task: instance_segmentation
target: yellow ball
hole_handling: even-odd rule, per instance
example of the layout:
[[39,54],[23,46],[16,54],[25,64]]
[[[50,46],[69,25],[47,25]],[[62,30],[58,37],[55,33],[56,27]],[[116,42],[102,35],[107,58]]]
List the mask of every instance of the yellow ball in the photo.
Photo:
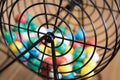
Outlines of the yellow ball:
[[[86,59],[84,59],[83,63],[86,64],[86,66],[90,66],[91,68],[95,68],[97,65],[96,61],[94,59],[92,59],[89,61],[90,58],[86,58]],[[89,61],[89,62],[88,62]],[[87,62],[88,62],[88,63]],[[86,63],[87,63],[87,64]]]
[[[18,52],[18,49],[22,48],[23,46],[22,43],[18,41],[15,41],[14,43],[12,43],[9,46],[11,50],[13,51],[14,54]],[[19,48],[17,49],[17,48]]]
[[61,54],[60,53],[56,51],[56,56],[60,56]]
[[86,54],[89,55],[91,53],[93,53],[94,49],[94,47],[90,46],[88,46],[84,49],[86,50]]
[[[86,75],[85,78],[90,77],[91,76],[94,75],[94,72],[89,73],[90,71],[92,71],[92,68],[90,66],[86,66],[82,68],[80,74],[81,74],[81,76],[83,76]],[[88,75],[86,75],[87,73]],[[89,73],[89,74],[88,73]]]
[[39,48],[40,46],[40,51],[43,52],[44,52],[44,48],[45,50],[46,55],[47,54],[49,53],[49,50],[47,46],[46,45],[46,49],[45,49],[45,45],[44,44],[40,44]]
[[[72,66],[70,65],[66,65],[62,66],[59,66],[58,69],[59,72],[68,72],[72,71]],[[62,73],[63,76],[66,76],[70,74],[71,73]]]
[[72,49],[68,52],[72,54],[74,53],[74,49],[72,48],[70,47],[72,46],[67,46],[67,48],[66,53],[70,48]]

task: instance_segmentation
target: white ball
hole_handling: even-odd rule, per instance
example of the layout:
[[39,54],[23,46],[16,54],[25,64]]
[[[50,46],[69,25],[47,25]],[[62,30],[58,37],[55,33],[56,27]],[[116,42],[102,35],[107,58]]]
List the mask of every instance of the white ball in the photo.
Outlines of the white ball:
[[38,34],[31,32],[29,34],[26,32],[22,33],[21,34],[22,40],[28,42],[26,41],[30,41],[28,40],[34,37],[38,37],[36,35]]
[[68,64],[69,63],[73,61],[73,55],[70,53],[68,53],[65,55],[64,56],[67,60]]
[[[41,53],[38,58],[43,61],[45,59],[48,57],[50,57],[44,54],[44,56],[43,53]],[[42,58],[43,57],[43,60]]]
[[92,57],[92,60],[93,59],[97,62],[98,62],[100,58],[98,53],[96,51],[93,56],[91,55],[94,53],[91,53],[87,55],[88,58]]
[[45,27],[41,27],[40,29],[38,27],[37,32],[38,30],[38,28],[40,33],[39,34],[40,38],[41,37],[45,34],[47,33],[47,29]]
[[[70,41],[68,40],[64,40],[64,42],[67,46],[70,45]],[[69,39],[67,37],[64,38]]]
[[[54,73],[52,68],[51,72],[49,72],[49,77],[54,78]],[[61,79],[62,79],[62,74],[58,73],[58,78]]]
[[[62,40],[62,34],[58,33],[55,34],[56,38],[54,38],[59,42],[62,42],[63,38]],[[59,38],[56,37],[61,37]]]

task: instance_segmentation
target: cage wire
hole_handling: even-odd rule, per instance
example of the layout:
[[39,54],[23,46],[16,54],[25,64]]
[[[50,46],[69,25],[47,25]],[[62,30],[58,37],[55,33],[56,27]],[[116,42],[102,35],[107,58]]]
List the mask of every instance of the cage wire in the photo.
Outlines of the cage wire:
[[[74,79],[74,80],[78,79],[82,80],[91,78],[95,75],[102,71],[111,61],[120,49],[120,22],[119,24],[120,16],[120,0],[0,0],[0,32],[1,30],[0,39],[0,55],[3,59],[0,63],[0,74],[4,71],[11,65],[15,62],[18,61],[36,74],[44,78],[49,79],[53,79],[57,80],[62,79]],[[94,62],[96,63],[91,62],[94,58],[98,60]],[[70,54],[73,49],[75,49],[71,56]],[[83,55],[88,52],[89,55]],[[76,68],[75,64],[79,63]],[[8,56],[4,58],[4,55]],[[87,67],[91,65],[93,67]],[[97,55],[97,57],[93,55]],[[77,43],[77,48],[76,46]],[[86,63],[85,61],[86,58]],[[74,68],[75,65],[75,70]]]

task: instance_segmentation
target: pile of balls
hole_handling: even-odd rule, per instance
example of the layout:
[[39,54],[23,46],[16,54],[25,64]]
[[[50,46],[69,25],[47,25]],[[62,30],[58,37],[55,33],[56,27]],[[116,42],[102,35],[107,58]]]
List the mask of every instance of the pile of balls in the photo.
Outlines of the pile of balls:
[[[93,45],[95,45],[95,41],[94,38],[91,38],[86,39],[86,37],[87,36],[85,31],[83,29],[79,29],[73,36],[69,33],[67,33],[67,29],[65,26],[61,25],[57,28],[59,28],[54,35],[56,36],[54,40],[56,57],[56,62],[58,69],[58,74],[59,78],[64,80],[68,79],[72,79],[77,75],[82,75],[80,76],[86,75],[85,77],[88,77],[94,75],[94,72],[88,73],[91,71],[97,66],[97,62],[99,61],[99,55]],[[14,27],[12,27],[12,30],[4,32],[4,38],[10,49],[12,53],[14,53],[15,56],[19,56],[20,55],[33,44],[42,36],[48,32],[51,32],[55,29],[50,28],[48,29],[44,27],[41,27],[39,30],[40,33],[43,33],[38,35],[38,33],[36,32],[31,32],[34,31],[38,31],[39,26],[35,22],[34,20],[30,20],[34,17],[30,14],[24,15],[18,14],[15,18],[16,23]],[[48,77],[54,78],[53,71],[53,67],[52,52],[51,43],[44,43],[44,40],[37,45],[26,53],[21,57],[20,56],[19,60],[28,64],[25,65],[30,69],[36,72],[40,72],[43,76],[50,76]],[[74,42],[72,42],[72,41],[74,37]],[[89,45],[85,45],[86,42]],[[86,40],[84,43],[84,40],[85,38]],[[64,40],[61,38],[64,37]],[[89,73],[88,75],[85,74]]]

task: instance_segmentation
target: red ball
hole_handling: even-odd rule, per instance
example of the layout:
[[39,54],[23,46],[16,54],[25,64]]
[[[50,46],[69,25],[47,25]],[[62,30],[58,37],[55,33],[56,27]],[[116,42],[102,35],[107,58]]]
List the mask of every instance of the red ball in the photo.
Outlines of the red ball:
[[61,65],[62,63],[66,63],[67,61],[67,59],[63,56],[59,57],[56,58],[57,62],[57,65]]
[[42,75],[45,76],[49,76],[49,71],[47,70],[42,69],[41,72]]
[[82,47],[83,47],[85,42],[83,41],[85,40],[79,40],[77,41],[81,43],[78,44]]
[[94,45],[95,45],[95,38],[90,38],[88,39],[87,40],[87,44],[91,44],[87,46]]
[[16,41],[20,41],[20,36],[18,32],[15,32],[16,36]]
[[43,65],[43,68],[50,70],[54,67],[52,66],[53,64],[52,57],[47,57],[46,59],[45,57],[42,67]]
[[24,24],[27,22],[27,16],[23,14],[22,17],[21,16],[21,14],[17,14],[15,18],[16,22],[19,22],[20,16],[22,18],[21,19],[20,22]]
[[77,42],[72,43],[71,41],[70,45],[74,44],[73,45],[73,48],[81,47],[81,44]]

